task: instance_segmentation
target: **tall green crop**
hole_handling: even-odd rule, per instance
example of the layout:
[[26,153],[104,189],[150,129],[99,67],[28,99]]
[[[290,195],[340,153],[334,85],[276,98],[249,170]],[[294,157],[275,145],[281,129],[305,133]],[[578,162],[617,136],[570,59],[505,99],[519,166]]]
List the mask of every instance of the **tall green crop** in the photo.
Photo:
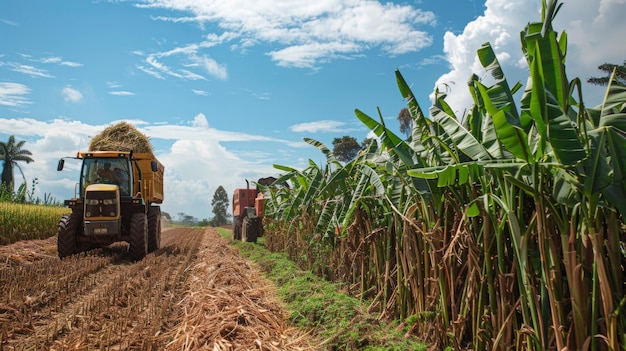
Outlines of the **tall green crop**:
[[[603,103],[594,109],[584,106],[580,79],[568,80],[564,64],[567,51],[567,34],[554,32],[551,24],[561,5],[555,0],[543,1],[542,21],[529,23],[520,34],[521,45],[530,69],[526,87],[519,83],[510,86],[489,43],[478,49],[478,58],[491,79],[489,85],[473,75],[467,83],[474,102],[466,116],[456,116],[439,91],[427,119],[402,75],[397,70],[396,79],[401,94],[406,100],[414,123],[409,139],[403,140],[386,127],[383,118],[375,119],[356,109],[356,115],[377,137],[380,144],[362,152],[354,161],[342,166],[322,143],[307,140],[327,155],[327,165],[311,164],[302,171],[278,165],[290,187],[267,188],[269,216],[267,243],[273,250],[286,250],[302,265],[330,278],[345,281],[355,294],[372,299],[383,317],[410,318],[415,322],[413,330],[439,349],[543,350],[558,349],[618,350],[626,345],[625,274],[624,263],[626,199],[626,87],[610,83]],[[515,93],[523,89],[520,101],[515,101]]]
[[0,243],[5,244],[12,243],[20,240],[37,239],[43,239],[56,235],[59,221],[62,215],[68,213],[68,209],[63,207],[8,203],[10,202],[0,202]]

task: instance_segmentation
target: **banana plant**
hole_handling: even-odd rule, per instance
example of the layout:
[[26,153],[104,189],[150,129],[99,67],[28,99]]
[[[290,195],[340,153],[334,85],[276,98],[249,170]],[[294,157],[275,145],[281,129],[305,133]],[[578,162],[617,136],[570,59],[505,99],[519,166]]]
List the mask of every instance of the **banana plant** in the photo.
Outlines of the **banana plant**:
[[[326,155],[326,166],[311,162],[302,172],[286,166],[276,166],[292,186],[288,189],[273,190],[270,209],[276,219],[288,225],[288,235],[303,236],[315,233],[326,238],[320,261],[352,285],[358,284],[363,295],[373,291],[374,300],[386,306],[385,311],[399,317],[414,315],[432,319],[418,328],[430,328],[437,346],[461,349],[460,341],[471,335],[472,348],[502,350],[515,344],[529,350],[562,349],[617,349],[624,344],[626,323],[623,263],[624,218],[626,211],[626,88],[610,83],[603,104],[590,110],[584,106],[580,79],[568,80],[565,68],[567,34],[553,31],[552,22],[562,5],[556,0],[542,0],[542,22],[529,23],[520,34],[522,50],[529,65],[528,83],[510,86],[490,44],[478,48],[478,58],[490,78],[488,84],[472,74],[468,86],[474,103],[465,116],[456,116],[439,90],[427,119],[403,76],[396,70],[396,82],[414,120],[410,136],[405,141],[388,129],[379,113],[379,121],[356,109],[355,116],[378,137],[381,145],[364,151],[354,160],[342,166],[326,146],[316,140],[305,140]],[[523,89],[518,105],[515,94]]]
[[[551,23],[560,6],[555,0],[544,4],[544,17],[542,23],[531,23],[522,34],[523,49],[529,63],[530,75],[526,90],[522,98],[521,115],[515,109],[513,94],[517,87],[509,89],[497,59],[489,44],[485,44],[478,52],[478,56],[485,69],[494,78],[495,84],[488,87],[475,79],[470,85],[475,103],[467,123],[462,124],[450,113],[440,98],[431,109],[433,120],[447,132],[454,146],[472,161],[460,163],[458,158],[453,158],[456,164],[409,170],[409,175],[427,179],[438,179],[439,186],[450,186],[458,182],[463,185],[469,178],[468,167],[478,165],[483,171],[500,169],[506,171],[503,179],[531,196],[535,205],[537,242],[543,268],[538,272],[532,270],[523,243],[528,242],[520,237],[516,241],[517,262],[522,278],[521,287],[534,286],[535,274],[541,274],[541,283],[538,287],[552,308],[546,308],[547,304],[533,306],[532,291],[520,291],[524,302],[532,304],[525,321],[534,326],[542,345],[547,342],[549,329],[543,327],[547,322],[545,314],[536,312],[541,308],[549,310],[552,325],[559,331],[566,318],[559,309],[561,294],[556,286],[561,280],[551,278],[559,275],[559,254],[551,242],[547,221],[547,214],[556,220],[557,228],[568,229],[565,215],[570,212],[554,205],[554,198],[544,194],[564,194],[556,199],[572,199],[571,192],[577,187],[590,190],[587,195],[591,204],[598,204],[600,193],[606,193],[605,198],[622,194],[621,162],[612,161],[618,168],[611,171],[608,160],[621,160],[623,134],[619,132],[604,132],[599,136],[581,134],[585,130],[575,125],[581,119],[573,109],[572,86],[567,80],[564,68],[566,34],[559,38],[552,28]],[[483,132],[495,131],[497,141],[465,127],[486,126],[494,128],[482,128]],[[565,346],[565,335],[559,332],[553,334],[558,349]],[[578,181],[586,175],[579,172],[580,168],[593,170],[583,186]],[[600,278],[607,276],[601,259],[596,268]],[[604,302],[605,315],[610,314],[615,305]],[[507,203],[501,202],[502,208],[514,208],[514,202]],[[597,146],[610,138],[611,142],[602,148]],[[624,107],[618,100],[607,105]],[[612,154],[598,153],[598,149],[611,150]],[[615,182],[610,181],[609,174],[618,174]],[[544,315],[543,322],[537,321],[539,314]],[[604,290],[609,285],[603,284],[599,289]],[[506,188],[506,183],[501,183],[501,188]],[[582,330],[577,330],[576,335],[581,335]],[[611,122],[620,118],[609,118]],[[512,201],[519,197],[508,197]],[[587,146],[582,141],[589,141]]]

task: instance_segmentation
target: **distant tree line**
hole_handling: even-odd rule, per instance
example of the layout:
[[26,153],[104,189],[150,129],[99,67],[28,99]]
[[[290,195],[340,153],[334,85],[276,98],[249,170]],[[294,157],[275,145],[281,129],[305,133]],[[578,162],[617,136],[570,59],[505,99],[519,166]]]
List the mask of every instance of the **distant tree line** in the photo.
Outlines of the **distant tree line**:
[[184,226],[208,226],[217,227],[233,223],[230,220],[231,214],[228,213],[228,209],[229,201],[228,196],[224,187],[220,185],[215,192],[211,202],[213,215],[215,215],[210,219],[205,218],[201,220],[191,215],[181,212],[180,211],[174,219],[169,213],[162,211],[162,218],[166,221],[173,224]]

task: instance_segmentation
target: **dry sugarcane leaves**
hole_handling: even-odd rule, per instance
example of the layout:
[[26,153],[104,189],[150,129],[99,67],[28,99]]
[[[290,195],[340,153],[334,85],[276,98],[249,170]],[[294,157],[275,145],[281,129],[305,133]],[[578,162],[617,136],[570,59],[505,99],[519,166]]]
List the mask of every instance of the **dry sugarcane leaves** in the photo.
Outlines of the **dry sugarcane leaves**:
[[48,247],[53,246],[55,238],[41,241],[20,242],[0,248],[0,350],[94,350],[98,349],[121,350],[193,350],[202,349],[227,350],[313,350],[309,335],[285,325],[285,314],[274,295],[273,286],[262,278],[260,271],[241,258],[233,248],[212,229],[177,228],[163,231],[161,248],[137,263],[129,259],[125,244],[115,244],[112,248],[94,250],[65,260],[58,259],[54,252],[50,253]]

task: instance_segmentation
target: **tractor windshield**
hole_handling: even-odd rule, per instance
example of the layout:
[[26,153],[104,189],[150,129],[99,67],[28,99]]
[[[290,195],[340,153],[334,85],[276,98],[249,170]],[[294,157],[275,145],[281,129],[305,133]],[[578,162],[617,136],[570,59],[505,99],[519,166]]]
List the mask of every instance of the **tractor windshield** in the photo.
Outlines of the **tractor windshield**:
[[84,194],[86,187],[92,184],[98,183],[109,184],[114,184],[120,187],[120,196],[126,196],[130,195],[131,174],[129,160],[122,158],[84,158],[81,174],[81,195]]

